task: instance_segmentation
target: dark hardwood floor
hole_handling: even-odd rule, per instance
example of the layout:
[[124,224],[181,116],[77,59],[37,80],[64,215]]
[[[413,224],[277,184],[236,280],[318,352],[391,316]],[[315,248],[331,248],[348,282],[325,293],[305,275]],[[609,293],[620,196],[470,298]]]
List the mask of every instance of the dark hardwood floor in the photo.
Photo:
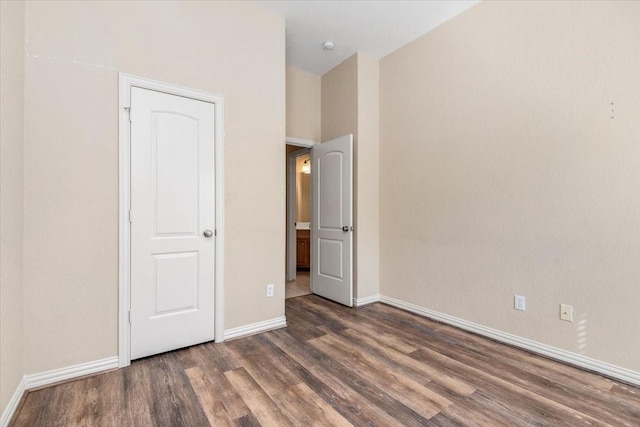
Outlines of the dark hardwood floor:
[[287,328],[220,344],[205,344],[133,362],[130,367],[28,393],[12,422],[13,426],[203,426],[209,425],[266,426],[447,426],[462,425],[485,426],[511,426],[640,425],[640,389],[562,364],[380,304],[352,310],[310,295],[286,300]]

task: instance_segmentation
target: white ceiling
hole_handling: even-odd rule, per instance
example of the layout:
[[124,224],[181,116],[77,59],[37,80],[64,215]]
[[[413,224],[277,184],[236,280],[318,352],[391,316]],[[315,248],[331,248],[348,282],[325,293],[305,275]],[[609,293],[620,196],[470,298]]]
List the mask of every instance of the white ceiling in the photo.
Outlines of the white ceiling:
[[[380,0],[368,1],[352,1],[340,0],[326,1],[305,0],[285,1],[253,0],[256,4],[286,18],[286,44],[287,64],[319,75],[323,74],[356,52],[362,52],[379,59],[422,35],[449,19],[478,3],[474,0],[460,1],[456,0],[442,1],[431,0],[397,1]],[[327,41],[335,42],[335,49],[331,51],[323,51],[322,44]]]

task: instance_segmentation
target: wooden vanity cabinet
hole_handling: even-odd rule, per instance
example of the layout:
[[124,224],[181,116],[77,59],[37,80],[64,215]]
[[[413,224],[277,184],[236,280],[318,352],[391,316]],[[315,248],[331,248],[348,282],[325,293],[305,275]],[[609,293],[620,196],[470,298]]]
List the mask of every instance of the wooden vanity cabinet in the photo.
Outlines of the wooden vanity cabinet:
[[297,243],[296,248],[296,264],[297,268],[306,269],[310,269],[310,230],[296,230],[296,239]]

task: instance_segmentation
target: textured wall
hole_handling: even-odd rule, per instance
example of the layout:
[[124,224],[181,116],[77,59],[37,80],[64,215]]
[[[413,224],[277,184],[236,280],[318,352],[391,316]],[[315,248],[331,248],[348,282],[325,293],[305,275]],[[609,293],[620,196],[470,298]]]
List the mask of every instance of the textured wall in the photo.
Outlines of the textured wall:
[[321,127],[320,123],[321,117],[320,111],[321,101],[321,77],[293,67],[286,67],[286,124],[287,136],[311,140],[316,141],[320,141],[320,137]]
[[322,141],[327,141],[348,134],[354,134],[354,281],[355,285],[354,294],[358,299],[377,294],[379,285],[378,205],[379,193],[378,177],[379,173],[378,156],[379,151],[378,128],[378,61],[358,52],[322,76],[321,119]]
[[25,6],[23,2],[3,1],[0,4],[0,210],[0,403],[0,415],[5,409],[23,375],[23,308],[22,243],[23,185],[24,63],[24,42]]
[[379,293],[379,62],[375,59],[359,52],[357,58],[358,91],[357,95],[358,103],[358,140],[356,146],[356,177],[355,181],[357,196],[357,202],[355,210],[356,222],[357,254],[357,270],[358,284],[355,295],[359,298],[373,296]]
[[[118,231],[118,71],[210,92],[225,97],[225,329],[284,316],[284,237],[285,43],[284,20],[248,2],[29,2],[26,11],[27,23],[25,181],[25,339],[26,373],[40,372],[117,355]],[[275,297],[266,299],[265,285],[276,283]]]
[[[640,122],[640,2],[483,2],[381,60],[380,70],[381,162],[381,293],[450,315],[640,372],[640,287],[637,282],[640,275]],[[559,320],[559,303],[573,304],[575,321],[571,323]],[[527,296],[527,311],[513,310],[513,294]]]

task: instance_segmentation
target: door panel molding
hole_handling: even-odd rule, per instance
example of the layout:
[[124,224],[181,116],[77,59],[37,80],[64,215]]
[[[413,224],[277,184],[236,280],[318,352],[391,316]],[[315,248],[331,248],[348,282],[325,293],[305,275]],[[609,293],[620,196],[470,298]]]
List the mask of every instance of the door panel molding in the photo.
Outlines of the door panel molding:
[[130,122],[131,88],[136,87],[207,102],[215,104],[214,115],[215,128],[214,132],[215,206],[215,227],[216,231],[214,264],[215,268],[214,301],[215,342],[224,341],[224,128],[224,101],[223,97],[205,92],[127,74],[119,73],[119,269],[118,348],[118,367],[129,366],[131,359],[130,330],[129,315],[131,295],[130,281],[131,255],[130,205],[131,167],[131,129]]

